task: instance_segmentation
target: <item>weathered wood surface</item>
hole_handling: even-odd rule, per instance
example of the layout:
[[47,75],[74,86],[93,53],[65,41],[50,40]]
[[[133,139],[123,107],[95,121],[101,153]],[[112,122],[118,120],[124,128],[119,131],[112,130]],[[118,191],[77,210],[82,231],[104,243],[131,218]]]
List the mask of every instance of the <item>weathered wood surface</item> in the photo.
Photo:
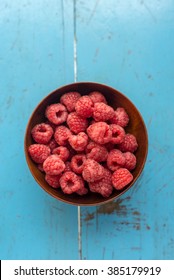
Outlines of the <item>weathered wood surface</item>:
[[[173,120],[174,84],[173,74],[174,52],[174,2],[169,0],[153,1],[133,0],[120,1],[108,0],[87,1],[53,0],[49,1],[33,0],[16,1],[2,0],[0,4],[0,71],[1,75],[0,88],[0,135],[1,149],[0,158],[1,165],[0,202],[0,259],[78,259],[80,254],[81,259],[174,259],[174,225],[173,221],[174,207],[174,177],[173,172],[174,164],[173,139],[174,131]],[[77,208],[57,201],[53,198],[48,196],[35,182],[28,169],[25,161],[23,143],[26,124],[32,111],[39,101],[51,91],[60,86],[73,82],[75,77],[79,81],[93,81],[105,83],[118,89],[130,98],[141,112],[148,129],[149,141],[149,150],[147,162],[143,174],[133,188],[117,200],[105,205],[96,207],[81,207],[81,240],[78,242],[78,225]],[[78,252],[78,243],[82,244],[82,253]],[[77,52],[77,60],[74,54],[74,45]]]

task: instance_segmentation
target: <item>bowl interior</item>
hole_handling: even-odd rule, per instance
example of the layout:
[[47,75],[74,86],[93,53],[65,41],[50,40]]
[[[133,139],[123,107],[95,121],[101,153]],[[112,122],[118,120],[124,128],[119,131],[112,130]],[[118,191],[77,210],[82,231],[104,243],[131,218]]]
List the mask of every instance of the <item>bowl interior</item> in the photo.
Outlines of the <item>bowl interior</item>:
[[[76,205],[95,205],[104,203],[112,200],[116,198],[122,194],[129,189],[135,182],[141,173],[143,169],[146,160],[148,147],[148,140],[146,128],[143,120],[141,115],[133,103],[125,96],[121,93],[115,89],[105,85],[96,83],[86,82],[80,82],[67,85],[55,90],[40,102],[34,111],[30,118],[26,129],[25,140],[25,152],[27,163],[32,174],[35,179],[40,186],[48,193],[54,197],[64,202]],[[72,91],[77,91],[84,95],[88,94],[92,91],[99,91],[105,96],[107,100],[109,105],[116,109],[118,107],[124,107],[128,114],[130,119],[129,123],[125,130],[128,132],[134,134],[137,140],[139,147],[135,153],[137,160],[137,164],[135,169],[132,173],[134,178],[132,182],[124,189],[121,191],[114,190],[112,194],[109,198],[105,198],[98,194],[89,192],[87,195],[81,196],[76,194],[68,195],[64,194],[60,189],[54,189],[48,185],[44,178],[44,174],[38,169],[36,165],[31,159],[27,152],[28,146],[34,142],[31,136],[31,129],[37,124],[45,121],[44,113],[47,106],[54,103],[58,103],[61,96],[65,93]]]

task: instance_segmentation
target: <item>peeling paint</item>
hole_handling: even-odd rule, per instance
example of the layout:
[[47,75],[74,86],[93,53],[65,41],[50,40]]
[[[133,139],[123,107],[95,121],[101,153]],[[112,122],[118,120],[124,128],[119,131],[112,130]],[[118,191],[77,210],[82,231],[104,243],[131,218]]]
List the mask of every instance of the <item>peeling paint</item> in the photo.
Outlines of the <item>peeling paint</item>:
[[141,251],[141,247],[131,247],[131,250],[140,251]]
[[153,80],[153,78],[151,74],[150,74],[146,77],[149,79]]
[[52,204],[52,208],[62,212],[64,212],[64,209],[62,208],[57,207],[53,205]]
[[94,212],[90,213],[87,213],[85,219],[84,217],[84,221],[86,221],[86,222],[91,220],[94,219]]
[[127,54],[128,52],[128,55],[131,55],[132,54],[132,50],[128,50]]
[[141,229],[141,225],[139,223],[135,223],[133,227],[134,229],[139,230]]
[[115,212],[119,215],[125,215],[127,214],[127,210],[126,205],[122,205],[123,199],[117,199],[119,200],[115,201],[102,205],[97,209],[97,213],[102,214],[111,214]]
[[6,102],[6,108],[9,109],[13,103],[13,101],[14,101],[12,96],[9,96]]
[[146,229],[149,230],[151,229],[149,225],[146,225]]
[[[115,201],[110,202],[96,207],[96,211],[94,212],[88,212],[83,213],[83,220],[88,223],[90,221],[94,219],[95,219],[96,223],[96,229],[98,229],[98,215],[110,215],[114,213],[121,216],[125,216],[129,213],[128,212],[126,204],[123,204],[123,202],[130,200],[131,197],[129,196],[123,199],[118,199]],[[133,211],[134,215],[137,216],[136,220],[139,220],[139,217],[137,217],[141,214],[137,211]],[[123,222],[127,224],[129,223],[127,222]],[[115,223],[115,221],[112,222]],[[130,213],[130,210],[129,211]]]
[[141,215],[140,212],[136,211],[135,210],[132,214],[136,216],[140,216]]

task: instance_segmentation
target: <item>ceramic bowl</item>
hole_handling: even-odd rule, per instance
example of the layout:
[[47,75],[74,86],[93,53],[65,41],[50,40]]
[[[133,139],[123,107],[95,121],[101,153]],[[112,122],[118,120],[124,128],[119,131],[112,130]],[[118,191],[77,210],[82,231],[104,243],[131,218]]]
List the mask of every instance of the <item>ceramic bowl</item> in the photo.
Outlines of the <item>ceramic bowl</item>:
[[[24,145],[25,151],[26,160],[31,173],[36,181],[48,194],[61,201],[74,205],[89,206],[93,206],[109,202],[117,198],[131,188],[134,184],[140,175],[144,167],[147,155],[148,147],[148,139],[146,127],[142,117],[140,113],[134,104],[123,94],[117,90],[109,86],[102,84],[91,82],[78,82],[63,86],[57,89],[52,92],[41,101],[37,106],[33,112],[28,122],[26,129]],[[120,107],[124,107],[128,114],[130,119],[128,126],[125,129],[127,133],[132,133],[136,138],[139,146],[135,154],[137,159],[137,163],[136,167],[132,172],[134,178],[133,181],[122,190],[120,191],[114,190],[110,197],[106,198],[103,197],[99,194],[90,192],[86,195],[82,196],[75,194],[68,195],[63,193],[60,188],[55,189],[48,185],[44,178],[44,173],[40,171],[30,157],[28,153],[28,148],[30,144],[34,143],[34,142],[31,136],[31,129],[37,124],[45,121],[44,113],[47,106],[54,103],[58,103],[61,96],[62,96],[65,92],[77,91],[83,95],[87,95],[93,91],[98,91],[102,93],[106,98],[109,104],[114,108]]]

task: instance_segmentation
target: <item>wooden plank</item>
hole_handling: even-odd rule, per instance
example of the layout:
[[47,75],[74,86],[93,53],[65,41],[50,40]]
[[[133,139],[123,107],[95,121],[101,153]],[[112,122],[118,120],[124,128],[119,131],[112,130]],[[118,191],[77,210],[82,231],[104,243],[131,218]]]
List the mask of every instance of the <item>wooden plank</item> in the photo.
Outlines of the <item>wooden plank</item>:
[[1,147],[0,157],[1,165],[0,201],[0,259],[74,259],[78,258],[77,220],[77,208],[57,201],[53,198],[48,196],[35,182],[28,169],[25,159],[23,146],[25,130],[28,120],[33,110],[40,100],[44,98],[48,93],[56,88],[74,80],[73,71],[73,6],[71,1],[43,0],[45,1],[37,0],[11,1],[5,0],[0,2],[0,36],[1,40],[0,49],[0,71],[1,75],[0,90],[0,127],[1,135],[0,139]]
[[173,49],[174,41],[174,3],[170,1],[129,1],[100,0],[76,1],[76,21],[78,76],[78,80],[94,81],[108,84],[120,90],[130,98],[141,112],[147,126],[149,138],[149,152],[147,162],[143,174],[131,190],[115,201],[106,205],[97,207],[81,207],[82,233],[82,259],[174,259],[174,225],[173,221],[174,205],[173,171],[174,163],[173,150],[174,146],[173,141],[174,127],[172,121],[174,117],[173,108],[174,97],[173,70],[174,53]]

